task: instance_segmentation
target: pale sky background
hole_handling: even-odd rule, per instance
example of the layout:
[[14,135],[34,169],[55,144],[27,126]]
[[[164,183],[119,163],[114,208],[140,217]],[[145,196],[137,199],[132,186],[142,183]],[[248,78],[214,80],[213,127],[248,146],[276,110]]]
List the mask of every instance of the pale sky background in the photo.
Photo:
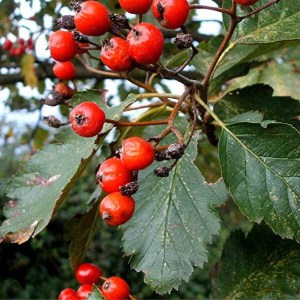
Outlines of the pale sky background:
[[[20,112],[9,113],[8,108],[3,105],[7,100],[9,95],[8,88],[0,89],[0,121],[4,121],[4,117],[6,122],[13,122],[14,126],[19,128],[20,130],[23,126],[35,124],[38,120],[38,112],[34,113]],[[19,0],[21,15],[25,18],[30,18],[37,12],[40,10],[39,1],[33,0],[32,8],[26,0]],[[36,36],[40,34],[40,30],[35,22],[27,20],[23,20],[19,22],[20,29],[19,33],[25,40],[29,38],[31,32],[26,27],[30,28],[32,32],[37,32]],[[41,35],[36,41],[36,56],[41,59],[50,57],[49,50],[46,50],[47,46],[47,41],[45,35]],[[209,21],[207,22],[202,22],[202,25],[199,30],[200,33],[218,35],[221,29],[220,23]],[[215,20],[222,21],[222,14],[217,12],[205,10],[197,10],[198,15],[197,20]],[[35,96],[39,98],[41,96],[36,88],[32,89],[29,87],[24,87],[23,83],[18,83],[17,86],[22,96],[31,95]],[[116,84],[110,80],[106,82],[109,87],[109,96],[116,98],[116,102],[118,102],[118,96],[116,93]],[[57,107],[43,106],[42,113],[43,117],[52,114],[57,115],[58,111]],[[168,79],[168,84],[173,93],[181,94],[183,90],[182,84],[171,84]],[[48,32],[52,29],[52,18],[45,16],[43,20]],[[216,6],[215,2],[208,0],[201,0],[200,4],[205,5]],[[46,89],[51,90],[52,84],[51,80],[46,80]],[[59,12],[62,14],[70,14],[71,12],[68,8],[64,8]],[[13,41],[16,41],[17,37],[12,35],[7,36]],[[3,68],[0,68],[0,73],[4,74],[8,71]],[[5,38],[0,38],[0,43],[3,44]]]

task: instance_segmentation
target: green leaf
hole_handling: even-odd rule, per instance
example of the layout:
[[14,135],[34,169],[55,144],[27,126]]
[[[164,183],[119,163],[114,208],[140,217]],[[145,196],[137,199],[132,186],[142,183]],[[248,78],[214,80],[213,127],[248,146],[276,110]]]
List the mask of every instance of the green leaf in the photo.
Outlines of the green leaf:
[[87,298],[87,300],[105,300],[105,299],[102,294],[100,290],[101,289],[98,289],[96,285],[95,287],[94,285],[92,293],[89,294]]
[[[70,220],[69,220],[64,229],[64,235],[66,240],[71,241],[69,248],[69,258],[72,270],[76,270],[77,266],[84,261],[85,256],[89,245],[92,239],[98,222],[100,218],[99,215],[99,198],[93,205],[85,214],[77,215]],[[101,191],[98,187],[96,191]],[[97,198],[101,197],[99,195]]]
[[[240,22],[236,31],[233,37],[234,44],[252,44],[269,43],[296,40],[300,40],[300,31],[294,29],[298,28],[300,16],[300,2],[297,0],[291,0],[287,1],[281,1],[267,8],[255,15]],[[267,0],[260,0],[253,7],[257,8],[270,1]],[[248,14],[239,7],[238,14],[241,15]],[[227,7],[231,0],[224,0],[223,6]]]
[[38,83],[38,79],[36,75],[34,65],[35,59],[33,55],[31,54],[25,54],[22,56],[21,63],[21,68],[22,68],[21,72],[24,77],[25,83],[28,85],[32,88],[36,87]]
[[220,298],[225,299],[289,299],[297,293],[300,285],[300,247],[296,242],[288,240],[284,240],[274,234],[264,226],[255,226],[246,238],[241,231],[234,232],[226,243],[223,252],[222,258],[220,264],[220,272],[217,279],[217,284]]
[[247,86],[254,85],[259,83],[268,85],[272,87],[274,91],[274,96],[289,96],[295,99],[300,99],[300,93],[298,85],[300,81],[300,75],[292,64],[288,63],[279,63],[274,61],[272,62],[250,70],[250,71],[247,75],[237,78],[230,82],[229,88],[225,90],[227,93],[231,91],[239,88],[243,88]]
[[[68,129],[64,131],[61,135],[57,137],[58,143],[48,145],[42,150],[38,152],[26,163],[22,172],[16,176],[8,186],[8,191],[7,196],[13,200],[9,201],[4,210],[4,214],[7,219],[2,224],[0,228],[0,240],[6,239],[11,242],[20,244],[26,241],[32,236],[36,236],[49,222],[51,218],[57,211],[66,197],[69,191],[75,183],[101,144],[101,139],[95,138],[83,138],[78,136]],[[120,119],[124,108],[136,100],[137,95],[129,95],[129,98],[116,107],[109,108],[103,104],[101,105],[107,116],[116,120]],[[77,97],[82,97],[86,100],[99,102],[99,93],[88,91],[78,95]],[[104,131],[108,130],[112,128],[112,124],[105,124]]]
[[267,224],[278,234],[287,238],[294,238],[300,243],[300,158],[300,135],[298,131],[288,124],[269,124],[267,128],[262,128],[260,124],[241,123],[231,125],[223,128],[219,143],[219,154],[223,178],[226,185],[240,209],[251,221],[260,222],[264,219]]
[[126,230],[123,237],[124,254],[131,257],[131,266],[138,271],[142,271],[145,275],[145,282],[159,293],[168,293],[173,288],[177,289],[182,280],[187,281],[193,270],[193,266],[202,267],[207,258],[206,244],[212,243],[212,236],[218,233],[220,228],[219,219],[210,206],[220,206],[227,199],[227,192],[222,181],[215,184],[207,184],[199,171],[193,163],[196,153],[196,143],[192,142],[189,146],[187,151],[170,173],[169,177],[163,178],[158,178],[150,174],[140,182],[140,189],[134,196],[136,203],[136,210],[131,220],[122,227]]
[[217,102],[214,108],[215,113],[223,120],[226,120],[243,113],[251,111],[256,111],[264,115],[264,119],[273,120],[277,120],[275,121],[290,123],[298,127],[300,125],[296,117],[300,115],[300,103],[292,98],[286,97],[272,97],[273,91],[269,86],[257,85],[238,90],[236,90],[225,95],[221,100]]

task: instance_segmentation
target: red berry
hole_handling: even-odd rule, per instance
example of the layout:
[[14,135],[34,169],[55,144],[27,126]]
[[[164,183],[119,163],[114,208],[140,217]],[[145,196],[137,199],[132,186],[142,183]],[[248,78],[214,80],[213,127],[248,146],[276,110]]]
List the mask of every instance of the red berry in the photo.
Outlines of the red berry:
[[53,68],[53,72],[56,77],[62,80],[70,80],[74,78],[76,71],[75,67],[73,63],[69,61],[65,61],[67,62],[56,62]]
[[259,0],[236,0],[234,1],[240,5],[244,6],[248,6],[253,4],[257,2]]
[[122,141],[121,155],[121,159],[124,165],[127,169],[132,171],[136,170],[140,170],[145,168],[152,164],[154,160],[155,156],[155,152],[151,144],[139,137],[131,137],[126,139]]
[[76,55],[78,51],[78,47],[76,42],[75,41],[72,33],[67,31],[60,30],[54,32],[50,35],[49,42],[50,53],[52,58],[60,62],[65,62],[70,60]]
[[91,137],[97,135],[101,130],[104,124],[105,120],[105,113],[96,103],[92,102],[83,102],[75,107],[71,112],[70,116],[70,120],[72,128],[78,135],[85,137]]
[[112,37],[108,42],[103,45],[101,52],[101,59],[104,64],[112,70],[118,72],[125,71],[129,70],[132,66],[133,61],[129,54],[128,50],[129,46],[127,42],[123,39],[119,37]]
[[26,43],[26,45],[27,49],[32,50],[34,49],[34,45],[33,40],[32,38],[29,38]]
[[12,42],[10,39],[6,39],[2,47],[2,49],[6,51],[11,49],[13,43]]
[[82,285],[78,288],[77,293],[77,297],[79,297],[79,299],[83,300],[87,299],[88,295],[92,292],[93,288],[93,285],[91,284],[86,284]]
[[132,216],[134,212],[135,206],[135,202],[132,197],[128,196],[124,196],[119,192],[111,193],[104,198],[103,199],[100,204],[99,209],[101,217],[108,225],[113,226],[117,226],[123,224],[129,220]]
[[119,0],[119,3],[120,5],[126,12],[134,14],[143,14],[147,13],[151,6],[151,4],[152,0]]
[[186,21],[189,14],[189,3],[185,0],[154,0],[152,4],[152,11],[154,16],[159,22],[162,26],[168,29],[176,29],[182,26]]
[[77,292],[73,289],[69,288],[65,288],[67,289],[62,290],[58,297],[58,300],[77,300],[81,299],[77,296]]
[[20,45],[24,45],[25,43],[24,39],[23,38],[19,38],[18,41],[18,42]]
[[90,263],[84,263],[80,265],[79,265],[76,270],[76,278],[80,284],[95,284],[99,281],[100,275],[101,277],[103,273],[102,271],[99,267],[94,264]]
[[17,56],[22,56],[25,52],[25,47],[23,44],[22,46],[18,46],[20,47],[14,49],[14,55]]
[[60,94],[66,99],[70,99],[73,95],[74,93],[73,89],[69,87],[66,83],[61,82],[57,84],[56,83],[54,90]]
[[86,35],[93,36],[97,36],[105,34],[110,28],[109,10],[102,3],[95,1],[86,1],[81,4],[81,8],[79,12],[75,15],[74,20],[76,28],[82,33]]
[[148,23],[139,23],[134,26],[127,36],[127,41],[129,45],[129,55],[137,62],[141,64],[155,64],[159,60],[161,55],[162,55],[164,43],[164,38],[162,33],[155,25]]
[[124,185],[134,180],[132,173],[123,165],[122,161],[118,158],[111,158],[104,161],[101,165],[98,171],[96,176],[100,186],[104,191],[108,193],[119,192],[119,188]]
[[129,297],[130,293],[130,289],[126,281],[123,279],[119,277],[115,276],[113,276],[104,281],[102,287],[102,293],[106,300],[125,300]]

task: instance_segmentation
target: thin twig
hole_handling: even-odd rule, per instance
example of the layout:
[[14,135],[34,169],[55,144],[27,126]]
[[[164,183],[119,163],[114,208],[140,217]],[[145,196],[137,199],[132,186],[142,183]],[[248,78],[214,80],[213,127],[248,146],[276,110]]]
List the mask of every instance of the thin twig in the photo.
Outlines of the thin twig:
[[233,15],[233,14],[231,10],[219,7],[213,7],[204,5],[192,4],[190,5],[190,9],[205,9],[219,12],[224,13],[229,15]]

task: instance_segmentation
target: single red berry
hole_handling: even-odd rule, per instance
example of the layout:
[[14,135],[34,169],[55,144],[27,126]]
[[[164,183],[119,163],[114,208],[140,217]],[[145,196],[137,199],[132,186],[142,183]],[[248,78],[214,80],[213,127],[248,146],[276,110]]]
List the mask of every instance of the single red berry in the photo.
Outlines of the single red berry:
[[26,48],[30,50],[33,50],[34,49],[34,45],[33,40],[32,38],[29,38],[26,43]]
[[76,55],[78,51],[78,47],[76,42],[75,41],[72,33],[68,31],[59,30],[54,32],[50,35],[49,42],[49,46],[51,57],[56,60],[60,62],[65,62],[70,60]]
[[120,5],[126,12],[134,14],[143,14],[147,13],[151,6],[151,4],[152,0],[119,0],[119,3]]
[[68,61],[64,62],[56,62],[53,68],[53,72],[56,77],[62,80],[70,80],[74,78],[75,76],[76,70],[74,65],[71,61]]
[[82,263],[84,264],[79,265],[76,270],[76,278],[80,284],[95,284],[99,281],[100,275],[101,277],[103,273],[102,271],[97,265],[90,263]]
[[77,293],[77,297],[82,300],[86,300],[88,296],[92,291],[93,289],[93,285],[91,284],[86,284],[82,285],[78,288]]
[[60,94],[63,95],[64,99],[68,99],[72,98],[72,97],[74,93],[73,89],[69,87],[66,83],[61,82],[57,84],[56,83],[54,90]]
[[155,158],[155,152],[151,144],[139,137],[131,137],[126,139],[122,141],[121,155],[121,159],[124,165],[127,169],[132,171],[136,170],[140,170],[145,168],[152,164]]
[[6,51],[10,50],[13,44],[11,40],[10,39],[6,39],[2,47],[2,49]]
[[114,276],[105,280],[102,285],[102,293],[106,300],[125,300],[129,297],[130,293],[130,289],[126,281],[120,277]]
[[152,11],[154,16],[159,22],[162,26],[168,29],[176,29],[181,27],[186,21],[189,14],[189,3],[185,0],[154,0],[152,4]]
[[109,10],[102,3],[95,1],[86,1],[81,4],[80,11],[75,15],[74,20],[76,28],[82,33],[86,35],[93,36],[97,36],[105,34],[110,28]]
[[141,64],[155,64],[160,58],[162,54],[163,50],[164,42],[164,38],[162,33],[155,25],[148,23],[137,23],[132,29],[129,33],[127,37],[127,41],[129,45],[129,55],[137,62]]
[[22,56],[25,52],[26,49],[24,45],[22,45],[17,48],[15,48],[14,55],[17,56]]
[[253,4],[257,2],[259,0],[235,0],[236,3],[243,6],[248,6]]
[[11,47],[9,50],[9,56],[11,57],[15,56],[15,54],[16,48]]
[[101,164],[96,176],[100,186],[104,191],[108,193],[119,192],[119,188],[124,185],[134,180],[132,172],[131,172],[123,165],[122,161],[118,158],[111,158],[106,160]]
[[123,224],[129,220],[132,216],[134,212],[135,206],[135,202],[132,197],[128,196],[124,196],[119,192],[111,193],[104,198],[103,199],[100,204],[99,209],[101,217],[108,225],[113,226],[117,226]]
[[18,41],[18,42],[20,45],[24,45],[25,44],[25,40],[23,38],[19,38]]
[[67,288],[63,290],[62,290],[58,297],[58,300],[79,300],[81,299],[77,296],[77,292],[73,289],[71,288]]
[[119,37],[113,37],[107,42],[106,42],[102,48],[101,53],[101,59],[104,64],[112,70],[117,72],[126,71],[130,69],[132,67],[133,61],[130,55],[128,50],[129,46],[127,42],[123,39]]
[[104,124],[105,120],[105,113],[96,103],[92,102],[83,102],[78,105],[71,111],[70,116],[70,120],[72,128],[78,135],[85,137],[91,137],[97,135],[101,130]]

